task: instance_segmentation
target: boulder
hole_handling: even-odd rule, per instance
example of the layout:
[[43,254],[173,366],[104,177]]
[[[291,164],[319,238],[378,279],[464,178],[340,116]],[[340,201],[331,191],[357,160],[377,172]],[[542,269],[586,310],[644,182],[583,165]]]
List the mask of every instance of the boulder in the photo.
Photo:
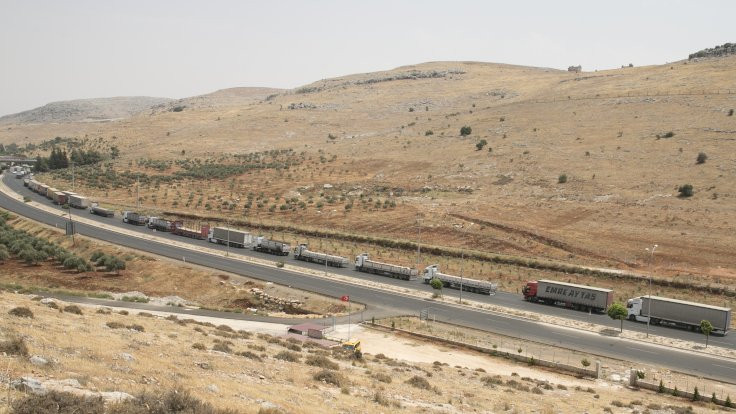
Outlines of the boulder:
[[44,358],[40,356],[36,355],[34,355],[30,358],[30,362],[35,365],[40,366],[44,366],[48,364],[48,361]]

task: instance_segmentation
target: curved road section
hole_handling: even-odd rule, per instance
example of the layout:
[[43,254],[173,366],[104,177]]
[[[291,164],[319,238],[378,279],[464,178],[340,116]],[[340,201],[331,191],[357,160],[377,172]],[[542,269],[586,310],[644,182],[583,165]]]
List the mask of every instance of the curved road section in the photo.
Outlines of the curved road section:
[[[415,315],[429,307],[436,320],[488,331],[550,345],[559,346],[613,358],[662,366],[673,370],[731,383],[736,382],[736,360],[691,352],[539,323],[506,315],[490,313],[464,307],[434,302],[359,285],[314,277],[307,274],[230,259],[221,255],[195,251],[173,245],[116,232],[77,222],[76,227],[77,233],[107,242],[179,260],[185,257],[187,262],[215,269],[336,297],[349,294],[352,301],[366,304],[365,318],[395,315]],[[518,295],[502,292],[490,298],[465,292],[474,299],[511,307],[608,325],[615,326],[605,315],[590,315],[558,308],[526,303]],[[39,222],[62,228],[68,220],[25,204],[0,192],[0,207]],[[5,176],[4,181],[12,190],[37,202],[51,205],[50,201],[24,188],[21,180]],[[702,335],[693,332],[657,327],[654,334],[695,341],[702,341]],[[366,280],[373,280],[405,287],[413,283],[354,272],[349,269],[340,269],[338,273]],[[156,236],[211,248],[215,245],[202,241],[189,240],[174,235],[158,232]],[[112,225],[123,227],[119,218],[101,218],[88,214],[87,217]],[[716,339],[720,347],[736,348],[734,336]],[[324,267],[295,261],[294,265],[315,269]],[[242,250],[236,254],[262,257],[259,253]],[[639,324],[627,323],[627,329],[644,330]],[[151,231],[134,226],[124,228],[147,233]],[[429,290],[426,286],[416,283],[415,288]],[[225,246],[216,246],[224,250]]]

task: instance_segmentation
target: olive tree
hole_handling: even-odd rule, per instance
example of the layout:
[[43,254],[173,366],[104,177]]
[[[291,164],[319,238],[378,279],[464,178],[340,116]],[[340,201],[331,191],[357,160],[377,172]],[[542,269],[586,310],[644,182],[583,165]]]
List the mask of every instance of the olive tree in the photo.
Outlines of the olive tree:
[[443,286],[443,282],[439,279],[438,278],[434,278],[430,281],[430,285],[434,290],[438,291],[437,294],[440,295],[441,295],[441,291]]
[[700,324],[700,328],[702,333],[705,335],[706,339],[706,349],[708,345],[708,339],[713,329],[712,323],[707,320],[702,320]]

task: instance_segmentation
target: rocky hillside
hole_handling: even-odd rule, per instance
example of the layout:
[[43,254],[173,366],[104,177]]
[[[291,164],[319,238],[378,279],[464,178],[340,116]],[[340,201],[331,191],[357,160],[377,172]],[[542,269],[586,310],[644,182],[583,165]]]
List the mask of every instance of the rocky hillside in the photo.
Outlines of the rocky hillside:
[[160,105],[172,100],[168,98],[144,97],[113,97],[107,98],[84,99],[55,102],[34,109],[0,117],[0,123],[7,124],[65,123],[63,122],[96,122],[127,118],[150,108],[155,105]]
[[697,58],[710,57],[717,57],[736,54],[736,43],[726,43],[722,45],[718,45],[713,48],[707,48],[699,51],[695,53],[688,55],[690,60]]
[[260,102],[286,91],[282,89],[259,87],[236,87],[216,91],[211,93],[167,102],[157,105],[153,109],[153,113],[164,112],[180,112],[186,110],[240,106],[244,106]]

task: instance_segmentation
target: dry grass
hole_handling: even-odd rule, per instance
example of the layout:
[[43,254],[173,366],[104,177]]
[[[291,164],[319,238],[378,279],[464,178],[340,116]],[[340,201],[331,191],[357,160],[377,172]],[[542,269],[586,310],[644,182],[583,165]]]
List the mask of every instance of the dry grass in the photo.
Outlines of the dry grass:
[[[561,412],[581,411],[599,412],[613,401],[643,400],[641,393],[615,387],[597,387],[598,400],[582,386],[579,390],[544,389],[545,400],[534,399],[533,389],[539,386],[534,374],[526,381],[510,375],[500,375],[502,382],[515,381],[530,388],[530,392],[505,386],[498,388],[486,387],[479,372],[469,369],[454,368],[434,373],[428,391],[423,380],[432,369],[432,363],[409,363],[399,360],[366,358],[354,366],[352,360],[334,360],[340,366],[338,371],[274,358],[284,350],[280,344],[268,342],[269,336],[227,339],[231,353],[206,351],[219,343],[196,332],[194,328],[202,325],[157,317],[98,313],[85,310],[81,316],[60,313],[22,295],[1,293],[0,313],[19,306],[29,307],[37,316],[32,320],[16,318],[0,318],[0,332],[12,332],[26,340],[29,354],[39,355],[55,362],[41,371],[21,356],[7,356],[2,361],[12,378],[31,376],[44,380],[78,379],[85,389],[126,392],[138,397],[137,401],[157,390],[155,401],[164,401],[166,392],[181,387],[189,391],[188,396],[217,410],[229,410],[256,414],[263,400],[276,406],[266,408],[290,413],[333,412],[384,412],[389,406],[392,412],[425,412],[453,401],[453,406],[462,395],[462,411],[481,411],[506,404],[524,413],[548,404]],[[687,402],[647,393],[645,401],[663,406],[685,406]],[[112,320],[122,325],[140,324],[146,328],[143,332],[126,329],[108,330],[104,325]],[[296,353],[303,362],[315,355],[303,351]],[[12,401],[20,401],[25,395],[11,390]],[[135,359],[127,362],[120,358],[121,353],[130,353]],[[247,349],[260,348],[260,355],[248,354]],[[538,371],[541,377],[554,378],[553,373]],[[443,393],[438,395],[432,387],[442,384]],[[406,381],[423,385],[419,389],[408,385]],[[192,349],[194,343],[202,344],[205,349]],[[558,377],[560,383],[570,381],[570,377]],[[515,389],[515,394],[507,393],[505,389]],[[393,377],[394,381],[380,380]]]

